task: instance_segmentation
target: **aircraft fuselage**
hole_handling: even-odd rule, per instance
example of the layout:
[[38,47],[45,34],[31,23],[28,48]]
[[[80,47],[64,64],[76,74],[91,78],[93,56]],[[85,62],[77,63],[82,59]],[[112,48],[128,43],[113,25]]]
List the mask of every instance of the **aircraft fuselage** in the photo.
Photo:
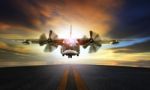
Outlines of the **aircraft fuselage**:
[[63,44],[61,48],[61,52],[62,56],[66,56],[65,55],[69,57],[67,58],[73,58],[71,57],[75,55],[79,56],[80,51],[80,47],[78,42],[77,41],[77,40],[70,38],[71,39],[67,39],[63,41]]

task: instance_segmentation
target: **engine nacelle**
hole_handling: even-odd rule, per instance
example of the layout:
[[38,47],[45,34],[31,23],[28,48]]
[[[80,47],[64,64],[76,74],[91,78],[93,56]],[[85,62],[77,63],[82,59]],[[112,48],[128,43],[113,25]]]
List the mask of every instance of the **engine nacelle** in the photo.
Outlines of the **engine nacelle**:
[[112,44],[119,44],[119,41],[118,40],[114,40],[113,39]]
[[22,42],[23,44],[28,45],[31,43],[29,40],[26,40]]
[[39,41],[39,45],[42,46],[48,43],[48,41],[46,40],[44,41]]

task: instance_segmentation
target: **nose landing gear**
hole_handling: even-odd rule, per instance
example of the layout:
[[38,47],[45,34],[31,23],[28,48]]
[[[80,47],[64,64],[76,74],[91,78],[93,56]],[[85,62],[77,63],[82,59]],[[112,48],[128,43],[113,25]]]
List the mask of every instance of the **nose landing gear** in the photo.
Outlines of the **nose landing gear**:
[[72,55],[68,55],[68,58],[72,58]]

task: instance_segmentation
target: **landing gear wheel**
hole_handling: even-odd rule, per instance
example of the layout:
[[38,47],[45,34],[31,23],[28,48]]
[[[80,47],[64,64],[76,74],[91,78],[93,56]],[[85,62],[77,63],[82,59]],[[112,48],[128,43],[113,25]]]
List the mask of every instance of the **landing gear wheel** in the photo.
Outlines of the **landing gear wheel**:
[[68,55],[68,58],[72,58],[72,55]]

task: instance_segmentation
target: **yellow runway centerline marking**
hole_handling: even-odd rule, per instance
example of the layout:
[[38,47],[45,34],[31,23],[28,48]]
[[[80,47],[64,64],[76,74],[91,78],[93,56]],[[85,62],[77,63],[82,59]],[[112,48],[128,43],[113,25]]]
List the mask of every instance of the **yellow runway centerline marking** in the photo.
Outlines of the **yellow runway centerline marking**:
[[67,82],[69,70],[67,69],[69,68],[65,68],[63,76],[61,79],[60,83],[57,89],[58,90],[66,90]]
[[57,90],[67,90],[67,86],[68,82],[67,83],[69,75],[69,71],[72,72],[73,72],[73,78],[71,78],[75,80],[75,85],[76,83],[75,87],[76,85],[77,90],[89,90],[86,85],[84,81],[81,77],[79,72],[77,70],[75,66],[70,66],[72,67],[66,67],[64,71],[63,76],[62,76],[59,84]]
[[74,78],[76,83],[77,89],[78,90],[88,90],[88,89],[85,83],[81,77],[80,74],[75,67],[76,66],[72,66]]

